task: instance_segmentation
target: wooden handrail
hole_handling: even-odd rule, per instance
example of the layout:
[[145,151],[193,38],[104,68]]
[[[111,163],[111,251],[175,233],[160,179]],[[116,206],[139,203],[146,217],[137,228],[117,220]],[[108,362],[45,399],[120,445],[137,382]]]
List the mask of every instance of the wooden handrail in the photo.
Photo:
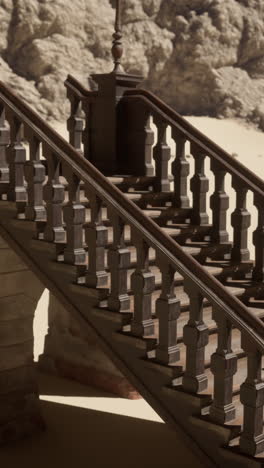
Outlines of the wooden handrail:
[[236,327],[262,352],[264,351],[264,325],[261,320],[254,316],[236,297],[232,296],[220,282],[209,274],[197,261],[183,251],[179,244],[170,237],[153,221],[144,215],[140,209],[132,202],[127,199],[124,194],[90,163],[86,160],[49,125],[41,118],[26,104],[17,97],[5,84],[0,81],[0,101],[16,115],[18,119],[32,130],[40,141],[47,145],[51,151],[59,157],[63,163],[69,165],[71,169],[84,183],[88,184],[103,201],[118,213],[118,215],[136,230],[148,244],[155,248],[158,254],[165,256],[167,260],[177,271],[194,284],[217,310],[221,310]]
[[68,75],[66,80],[65,83],[66,88],[69,88],[81,101],[85,98],[91,98],[96,97],[97,93],[97,91],[91,91],[86,88],[77,80],[71,75]]
[[134,99],[138,98],[144,101],[150,109],[165,119],[169,125],[176,128],[185,135],[188,140],[196,144],[206,152],[206,154],[219,162],[223,166],[224,166],[227,172],[235,176],[244,182],[249,190],[251,190],[264,198],[264,181],[237,160],[232,157],[229,153],[225,151],[218,145],[192,125],[172,108],[152,93],[144,89],[132,89],[126,91],[123,99],[131,97]]

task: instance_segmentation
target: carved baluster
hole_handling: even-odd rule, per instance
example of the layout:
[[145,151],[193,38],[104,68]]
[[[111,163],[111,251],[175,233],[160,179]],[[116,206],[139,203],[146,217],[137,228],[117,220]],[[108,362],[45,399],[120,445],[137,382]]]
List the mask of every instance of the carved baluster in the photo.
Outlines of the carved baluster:
[[108,240],[108,230],[106,226],[104,226],[102,219],[102,201],[95,193],[91,193],[88,185],[85,190],[86,195],[90,202],[91,214],[91,221],[85,225],[85,235],[88,248],[88,270],[86,274],[86,282],[87,286],[94,288],[106,286],[108,281],[108,275],[105,269],[105,250]]
[[5,183],[9,181],[9,171],[6,156],[6,148],[10,141],[10,137],[9,130],[6,124],[5,119],[5,111],[4,107],[0,102],[0,181],[1,193],[6,190],[5,189]]
[[213,309],[212,317],[216,321],[218,328],[218,345],[216,351],[211,358],[211,370],[214,376],[214,398],[213,403],[210,408],[210,417],[214,420],[222,424],[223,424],[235,418],[235,407],[232,401],[233,383],[233,377],[237,370],[237,355],[232,352],[231,343],[232,345],[232,323],[223,315],[221,309],[220,311]]
[[206,155],[202,149],[192,143],[191,146],[191,152],[194,158],[195,162],[195,170],[193,178],[191,179],[191,183],[190,187],[193,194],[193,208],[191,218],[192,223],[197,225],[201,225],[208,224],[209,219],[206,210],[206,202],[207,194],[209,187],[209,181],[204,172],[204,161]]
[[255,247],[255,266],[253,270],[252,276],[253,280],[259,282],[263,282],[264,278],[264,212],[263,199],[255,194],[254,195],[254,204],[258,211],[258,224],[256,229],[253,234],[253,243]]
[[83,247],[83,226],[85,222],[85,207],[80,202],[80,180],[72,171],[71,167],[65,165],[63,168],[63,174],[68,183],[68,201],[63,210],[64,219],[66,226],[67,243],[66,248],[64,251],[64,262],[76,265],[84,265],[86,262],[86,253]]
[[142,174],[151,178],[154,174],[154,168],[152,162],[152,148],[154,141],[154,133],[152,129],[151,128],[150,119],[150,115],[149,115],[145,123],[145,125],[143,131],[141,135],[145,140],[145,174]]
[[243,183],[237,179],[233,177],[232,182],[232,186],[236,192],[236,206],[235,210],[231,215],[231,224],[234,229],[233,246],[231,253],[231,259],[234,261],[241,262],[249,260],[249,250],[247,249],[248,233],[248,228],[250,225],[251,216],[250,215],[246,208],[246,201],[247,189]]
[[178,208],[189,208],[190,204],[189,198],[187,194],[187,183],[190,167],[189,163],[185,157],[185,148],[186,140],[185,136],[180,133],[176,128],[172,128],[172,137],[176,143],[176,155],[175,159],[172,164],[172,173],[174,177],[174,206]]
[[45,208],[43,204],[43,184],[45,180],[45,166],[41,163],[40,156],[40,142],[29,127],[25,127],[25,135],[29,144],[30,160],[25,162],[25,178],[27,182],[28,201],[28,205],[26,206],[25,213],[26,219],[36,221],[42,221],[46,220],[46,212]]
[[60,172],[60,163],[59,159],[47,146],[43,144],[43,156],[47,159],[48,171],[48,180],[43,190],[44,199],[46,203],[47,223],[44,232],[44,240],[52,242],[64,242],[66,237],[64,227],[63,229],[62,210],[62,204],[64,200],[64,186],[60,182],[59,174]]
[[67,121],[67,129],[69,133],[69,141],[71,145],[73,145],[76,150],[82,152],[81,143],[82,143],[83,121],[79,116],[81,105],[80,99],[67,87],[67,96],[70,102],[71,106],[70,116]]
[[157,256],[156,262],[161,271],[162,277],[162,288],[160,297],[156,300],[156,314],[159,320],[159,341],[156,350],[156,359],[165,364],[169,364],[180,359],[180,353],[179,348],[177,345],[177,320],[180,314],[180,302],[177,298],[174,292],[174,279],[175,271],[173,267],[168,263],[164,257]]
[[161,192],[170,192],[170,185],[168,173],[168,164],[171,156],[171,152],[170,148],[167,143],[166,133],[168,125],[164,120],[157,115],[155,115],[153,121],[157,128],[158,137],[157,138],[157,143],[153,150],[153,158],[156,164],[156,176],[155,187],[156,191]]
[[212,210],[212,222],[211,239],[215,242],[220,244],[228,242],[228,234],[226,228],[226,212],[229,206],[229,198],[225,192],[225,180],[226,172],[220,164],[216,160],[211,160],[211,169],[214,175],[215,179],[215,190],[210,199],[210,206]]
[[24,211],[27,200],[27,195],[24,178],[24,166],[26,159],[26,150],[22,142],[22,123],[18,119],[13,112],[8,109],[6,112],[6,117],[10,125],[10,144],[7,148],[7,160],[9,164],[9,187],[7,193],[7,199],[11,201],[15,201],[16,203],[18,213],[18,217],[20,217]]
[[138,336],[148,336],[154,334],[154,323],[152,317],[152,296],[155,286],[155,276],[149,269],[149,247],[146,243],[133,229],[131,233],[132,244],[136,247],[137,259],[137,267],[131,277],[131,286],[134,296],[134,316],[131,325],[131,329],[132,333]]
[[126,247],[124,239],[124,230],[125,226],[123,221],[114,210],[108,208],[108,215],[113,227],[113,243],[108,252],[108,264],[111,276],[111,291],[108,300],[108,308],[111,310],[122,312],[130,309],[130,299],[127,293],[127,272],[130,266],[130,252]]
[[192,282],[185,280],[184,285],[184,289],[188,294],[190,301],[190,314],[188,323],[184,326],[183,335],[183,340],[186,347],[186,370],[183,379],[183,388],[187,391],[195,393],[199,392],[207,388],[207,384],[208,380],[206,374],[204,373],[205,367],[205,347],[208,343],[208,329],[206,325],[203,321],[203,297]]
[[83,110],[85,114],[85,127],[82,134],[82,140],[84,148],[84,156],[88,161],[90,158],[90,144],[91,138],[90,131],[91,133],[90,126],[90,120],[92,105],[89,100],[88,98],[85,98],[82,103]]
[[262,363],[262,355],[255,345],[242,335],[241,345],[247,355],[247,367],[248,371],[246,380],[242,385],[240,391],[240,398],[241,402],[244,406],[244,416],[243,429],[240,440],[240,448],[242,452],[254,456],[263,451],[264,447],[263,420],[264,388],[264,383],[261,377]]

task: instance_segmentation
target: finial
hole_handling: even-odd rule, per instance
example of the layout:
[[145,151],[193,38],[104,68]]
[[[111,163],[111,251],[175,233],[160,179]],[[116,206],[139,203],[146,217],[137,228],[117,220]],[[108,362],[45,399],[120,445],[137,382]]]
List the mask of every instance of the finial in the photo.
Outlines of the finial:
[[122,41],[121,24],[121,0],[116,0],[116,10],[115,27],[115,31],[113,35],[113,41],[112,54],[114,61],[115,66],[113,72],[124,72],[123,68],[121,64],[121,60],[123,53]]

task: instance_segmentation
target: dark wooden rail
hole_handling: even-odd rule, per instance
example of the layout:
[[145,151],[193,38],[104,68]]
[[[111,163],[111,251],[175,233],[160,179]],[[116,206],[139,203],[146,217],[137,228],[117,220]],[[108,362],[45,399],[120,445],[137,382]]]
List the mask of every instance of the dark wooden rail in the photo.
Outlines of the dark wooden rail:
[[[242,335],[242,347],[248,358],[248,376],[240,391],[244,410],[244,426],[240,444],[243,452],[255,455],[263,446],[262,421],[262,409],[261,360],[264,349],[264,324],[233,296],[196,261],[184,252],[182,248],[115,187],[77,150],[68,143],[0,81],[0,109],[2,117],[1,126],[5,131],[0,140],[0,147],[6,148],[6,160],[0,160],[3,168],[9,167],[9,182],[1,181],[1,193],[6,195],[8,200],[16,202],[19,217],[42,222],[44,240],[62,244],[65,262],[78,266],[87,266],[86,285],[93,288],[104,288],[109,309],[121,312],[127,310],[129,303],[126,282],[129,253],[124,247],[124,225],[130,226],[132,244],[136,247],[137,267],[132,275],[131,286],[134,297],[134,313],[131,325],[133,334],[141,337],[153,334],[151,295],[155,286],[155,279],[149,269],[149,249],[154,248],[156,255],[156,263],[162,274],[162,293],[156,305],[160,334],[157,350],[158,360],[166,365],[178,358],[176,323],[179,313],[179,302],[174,294],[172,285],[175,271],[184,277],[184,288],[190,299],[190,317],[184,328],[184,342],[186,346],[186,368],[182,381],[183,391],[197,393],[207,388],[207,378],[205,372],[205,348],[208,342],[208,329],[203,320],[203,298],[207,299],[213,308],[215,320],[218,325],[218,347],[212,358],[212,371],[215,376],[216,389],[210,415],[212,419],[222,423],[235,417],[232,403],[233,375],[236,370],[236,358],[231,349],[231,330],[233,326],[239,329]],[[180,142],[177,152],[178,161],[175,167],[180,171],[180,193],[176,193],[176,199],[186,205],[185,181],[181,179],[185,177],[183,145],[187,135],[169,115],[148,97],[136,95],[124,98],[147,106],[155,115],[155,121],[159,129],[156,173],[162,181],[166,181],[168,154],[164,138],[164,126],[169,124],[173,126]],[[193,137],[188,135],[193,144],[192,151],[196,158],[196,172],[192,185],[195,203],[196,221],[203,223],[206,215],[204,197],[206,186],[203,170],[203,161],[209,150]],[[105,257],[108,229],[102,217],[105,206],[113,231],[113,242],[108,255],[111,284],[111,292],[108,296],[106,288],[108,274],[106,270]],[[221,213],[224,209],[219,198],[218,211],[215,215],[217,230],[220,239],[224,227]],[[80,187],[84,192],[91,211],[91,217],[88,224],[85,219],[85,207],[80,201]],[[221,172],[213,165],[218,191],[222,190]],[[65,189],[60,177],[61,168],[68,185],[68,202],[64,203]],[[22,138],[22,127],[29,146],[30,159],[26,160],[26,152]],[[262,191],[259,185],[250,181],[250,189],[256,191],[258,197],[262,197]],[[79,86],[77,93],[82,101],[96,98],[95,94],[84,96]],[[237,216],[243,212],[243,197],[238,197]],[[10,133],[9,145],[6,145],[6,119],[9,123]],[[84,228],[88,250],[88,264],[83,239]],[[240,241],[239,256],[245,250],[243,237]],[[236,161],[232,174],[238,179],[238,168]],[[70,83],[75,94],[74,83]],[[222,159],[216,155],[217,163]],[[227,161],[223,169],[227,171]],[[237,224],[243,225],[241,218]],[[41,158],[47,159],[44,165]]]

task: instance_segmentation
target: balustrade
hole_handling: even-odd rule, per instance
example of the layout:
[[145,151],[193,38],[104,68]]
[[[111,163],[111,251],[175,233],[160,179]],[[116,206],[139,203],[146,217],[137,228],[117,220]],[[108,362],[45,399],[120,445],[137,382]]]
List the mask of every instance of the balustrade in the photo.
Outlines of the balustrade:
[[65,231],[63,225],[62,206],[64,199],[64,187],[60,180],[60,168],[61,164],[59,159],[57,156],[47,145],[43,144],[43,156],[47,159],[48,174],[48,179],[43,191],[44,199],[46,203],[46,208],[47,220],[44,232],[44,239],[47,241],[60,243],[61,242],[65,242]]
[[78,151],[82,152],[82,144],[81,146],[82,141],[83,125],[83,120],[80,116],[81,106],[81,101],[79,97],[70,89],[72,88],[67,87],[67,96],[70,102],[70,116],[67,121],[67,129],[69,133],[69,141],[74,147]]
[[174,126],[172,129],[172,137],[176,144],[176,155],[175,159],[172,163],[172,172],[174,179],[174,206],[180,208],[189,208],[190,204],[189,198],[187,194],[187,186],[188,178],[190,167],[189,163],[186,158],[185,153],[186,137],[181,133]]
[[111,277],[111,284],[110,293],[108,299],[108,307],[110,310],[122,312],[130,310],[130,298],[128,295],[128,288],[127,284],[128,280],[128,270],[130,266],[130,252],[125,244],[125,225],[123,220],[113,209],[109,208],[107,212],[113,228],[113,241],[108,253],[108,265]]
[[215,189],[210,199],[210,206],[212,210],[212,220],[211,239],[215,242],[220,244],[228,242],[228,234],[226,228],[226,212],[229,206],[229,198],[225,192],[225,184],[226,170],[217,162],[211,159],[211,169],[214,175],[215,181]]
[[9,181],[9,171],[7,161],[6,149],[8,144],[10,140],[9,129],[6,124],[5,115],[5,110],[4,106],[0,103],[0,187],[1,193],[4,191],[5,187],[5,183]]
[[25,207],[27,200],[27,195],[24,177],[24,165],[26,161],[26,150],[22,142],[22,136],[23,124],[15,114],[9,109],[6,110],[6,119],[8,120],[10,127],[10,145],[8,146],[6,151],[9,168],[9,185],[7,193],[7,199],[10,201],[15,201],[17,209],[18,217],[23,217]]
[[161,293],[156,302],[156,314],[159,320],[159,338],[156,350],[156,359],[164,364],[170,364],[179,360],[180,356],[180,351],[177,345],[177,320],[180,314],[180,302],[177,298],[174,292],[174,281],[175,271],[173,267],[168,263],[164,257],[157,256],[156,262],[160,269],[162,277],[161,280]]
[[237,355],[232,352],[232,323],[219,311],[214,308],[212,316],[217,324],[218,343],[216,351],[211,357],[211,370],[214,376],[214,396],[213,403],[210,408],[210,417],[214,420],[222,424],[223,424],[234,419],[236,414],[233,402],[233,377],[237,370]]
[[156,191],[161,192],[170,192],[170,185],[168,169],[169,161],[171,156],[171,152],[170,148],[167,143],[166,135],[168,126],[165,120],[164,120],[157,115],[155,115],[153,121],[157,128],[157,143],[153,150],[153,158],[155,161],[156,176],[155,179],[155,187]]
[[131,286],[134,297],[134,314],[131,326],[131,330],[134,335],[143,336],[148,336],[154,334],[154,323],[152,317],[152,294],[155,288],[155,275],[149,270],[149,246],[132,228],[131,237],[132,243],[136,248],[137,266],[131,278]]
[[241,345],[247,355],[247,376],[246,380],[242,385],[240,389],[240,398],[241,402],[244,406],[244,417],[243,428],[240,440],[240,447],[241,451],[250,455],[256,455],[264,450],[263,417],[264,391],[264,384],[261,373],[262,369],[262,353],[257,348],[255,344],[251,342],[242,334]]
[[183,340],[186,347],[186,370],[183,377],[183,382],[182,382],[184,390],[195,393],[199,392],[207,388],[208,379],[205,373],[205,348],[208,343],[209,334],[207,325],[203,322],[203,297],[199,290],[195,286],[194,284],[187,280],[184,280],[184,289],[188,294],[190,301],[189,310],[190,308],[190,315],[188,323],[184,326],[183,335]]
[[46,170],[40,159],[40,151],[41,143],[34,133],[29,127],[25,127],[25,135],[27,139],[29,146],[29,161],[26,161],[24,169],[25,173],[25,178],[27,182],[27,186],[28,202],[25,211],[25,215],[26,219],[34,221],[46,221],[46,212],[43,201],[43,184],[45,180],[45,174]]
[[74,173],[71,167],[66,164],[63,168],[63,174],[68,184],[68,201],[63,210],[64,219],[66,226],[67,243],[64,252],[64,262],[77,265],[82,265],[86,264],[86,253],[83,246],[83,226],[85,222],[85,206],[80,203],[80,180]]
[[264,279],[264,214],[263,199],[255,194],[254,197],[254,205],[256,206],[258,215],[257,227],[253,234],[253,243],[255,247],[255,265],[253,269],[252,276],[253,280],[261,283]]
[[238,262],[244,262],[249,260],[248,239],[248,229],[250,225],[250,221],[251,217],[249,213],[246,208],[246,198],[248,190],[246,186],[241,184],[241,183],[237,178],[233,177],[232,180],[232,186],[236,193],[236,207],[234,211],[231,216],[231,222],[234,232],[233,241],[233,245],[231,253],[231,260]]
[[89,186],[87,184],[85,188],[85,193],[89,201],[90,207],[90,222],[86,223],[85,228],[85,237],[88,249],[88,270],[86,274],[86,285],[92,288],[106,287],[108,281],[108,275],[106,271],[105,258],[106,246],[108,242],[108,228],[103,224],[102,215],[103,205],[102,201],[95,193],[91,191]]
[[208,224],[209,220],[208,215],[206,211],[207,193],[209,189],[209,180],[205,175],[204,168],[204,164],[206,153],[199,147],[192,143],[191,146],[191,154],[193,155],[195,162],[195,168],[194,175],[191,180],[190,187],[193,194],[193,202],[191,218],[192,223],[197,225],[201,225]]

